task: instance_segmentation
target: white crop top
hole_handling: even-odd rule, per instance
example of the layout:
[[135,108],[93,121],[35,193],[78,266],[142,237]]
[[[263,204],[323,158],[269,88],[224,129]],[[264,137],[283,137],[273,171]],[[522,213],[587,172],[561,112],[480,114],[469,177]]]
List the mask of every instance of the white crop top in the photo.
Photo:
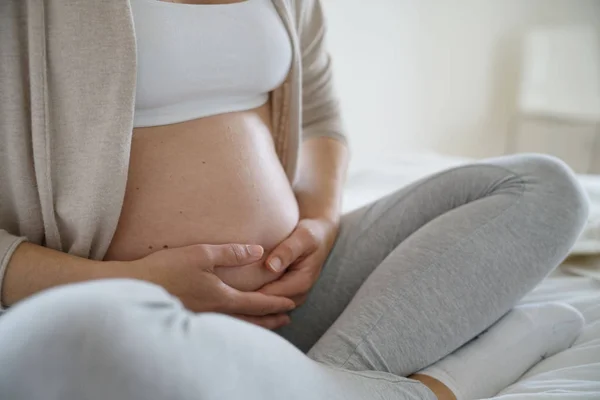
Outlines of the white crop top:
[[271,0],[249,0],[239,3],[211,5],[177,4],[153,0],[131,0],[137,43],[137,80],[134,122],[134,127],[144,127],[171,124],[223,113],[253,109],[267,103],[270,92],[283,83],[291,66],[292,58],[292,48],[289,36]]

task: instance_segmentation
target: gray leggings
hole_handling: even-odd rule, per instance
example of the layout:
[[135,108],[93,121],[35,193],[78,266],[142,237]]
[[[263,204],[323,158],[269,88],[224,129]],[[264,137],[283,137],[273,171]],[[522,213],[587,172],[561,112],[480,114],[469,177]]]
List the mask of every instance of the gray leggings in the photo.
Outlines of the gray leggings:
[[551,157],[529,155],[499,158],[442,172],[413,184],[343,217],[339,237],[306,304],[292,313],[293,323],[277,334],[219,314],[191,314],[160,287],[133,280],[100,281],[57,288],[32,297],[0,318],[0,392],[3,398],[14,400],[112,400],[321,399],[435,399],[434,395],[420,383],[404,378],[449,354],[494,323],[561,262],[579,234],[587,217],[587,202],[568,167]]

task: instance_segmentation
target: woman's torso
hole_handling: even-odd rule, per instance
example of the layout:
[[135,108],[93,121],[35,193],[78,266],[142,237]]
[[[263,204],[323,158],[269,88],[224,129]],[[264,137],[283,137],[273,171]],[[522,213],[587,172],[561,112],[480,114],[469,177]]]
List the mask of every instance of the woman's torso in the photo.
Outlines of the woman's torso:
[[[150,0],[133,0],[134,18],[137,7],[161,7],[161,14],[185,12],[188,16],[179,21],[166,19],[165,25],[151,16],[135,20],[138,43],[138,89],[136,117],[144,116],[140,125],[153,125],[153,117],[160,125],[135,128],[133,132],[128,180],[123,208],[117,229],[105,259],[132,260],[166,247],[176,247],[200,243],[259,243],[268,251],[291,233],[298,221],[298,207],[289,182],[276,154],[271,134],[269,102],[256,107],[257,97],[251,95],[262,85],[273,85],[263,71],[272,68],[269,74],[276,74],[273,57],[289,57],[279,42],[272,42],[273,31],[262,27],[260,33],[252,23],[265,25],[262,15],[253,20],[235,20],[238,11],[230,7],[265,7],[264,0],[252,0],[246,4],[231,4],[222,6],[157,4]],[[258,263],[253,266],[222,270],[217,273],[228,283],[241,289],[254,290],[275,277]],[[186,31],[186,19],[206,10],[215,23],[213,31]],[[180,122],[172,122],[190,115],[197,109],[200,117]],[[161,70],[152,67],[162,57],[166,59]],[[152,33],[161,39],[144,42]],[[161,73],[163,86],[153,82]],[[185,54],[200,47],[199,53]],[[239,111],[245,105],[251,109]]]

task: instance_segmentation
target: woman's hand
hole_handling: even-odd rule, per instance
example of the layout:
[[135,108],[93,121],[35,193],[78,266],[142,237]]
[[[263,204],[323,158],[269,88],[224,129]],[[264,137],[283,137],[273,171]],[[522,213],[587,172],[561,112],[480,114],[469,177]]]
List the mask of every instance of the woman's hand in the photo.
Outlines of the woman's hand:
[[275,329],[289,323],[289,318],[285,313],[295,308],[294,302],[287,298],[256,292],[241,292],[223,283],[214,273],[214,267],[240,267],[261,259],[264,251],[261,246],[253,245],[227,244],[225,245],[195,245],[158,251],[139,260],[127,262],[127,266],[121,266],[128,276],[156,283],[181,300],[185,307],[195,312],[217,312],[231,315],[270,329]]
[[292,299],[297,306],[304,302],[309,291],[317,280],[327,257],[335,241],[338,229],[338,224],[331,220],[324,218],[301,219],[293,233],[275,248],[266,259],[266,266],[275,272],[287,271],[279,280],[268,284],[259,290],[260,293],[277,296],[282,296]]

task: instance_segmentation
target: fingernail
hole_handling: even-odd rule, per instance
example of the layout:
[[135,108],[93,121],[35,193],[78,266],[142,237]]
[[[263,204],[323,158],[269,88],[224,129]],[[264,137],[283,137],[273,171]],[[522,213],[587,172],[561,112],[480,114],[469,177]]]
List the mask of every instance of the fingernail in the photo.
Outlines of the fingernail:
[[246,247],[248,251],[249,254],[254,257],[260,257],[263,255],[264,251],[265,250],[261,247],[263,246],[255,245],[247,245]]
[[273,271],[278,272],[281,270],[282,266],[282,261],[278,257],[274,257],[269,261],[269,265]]

